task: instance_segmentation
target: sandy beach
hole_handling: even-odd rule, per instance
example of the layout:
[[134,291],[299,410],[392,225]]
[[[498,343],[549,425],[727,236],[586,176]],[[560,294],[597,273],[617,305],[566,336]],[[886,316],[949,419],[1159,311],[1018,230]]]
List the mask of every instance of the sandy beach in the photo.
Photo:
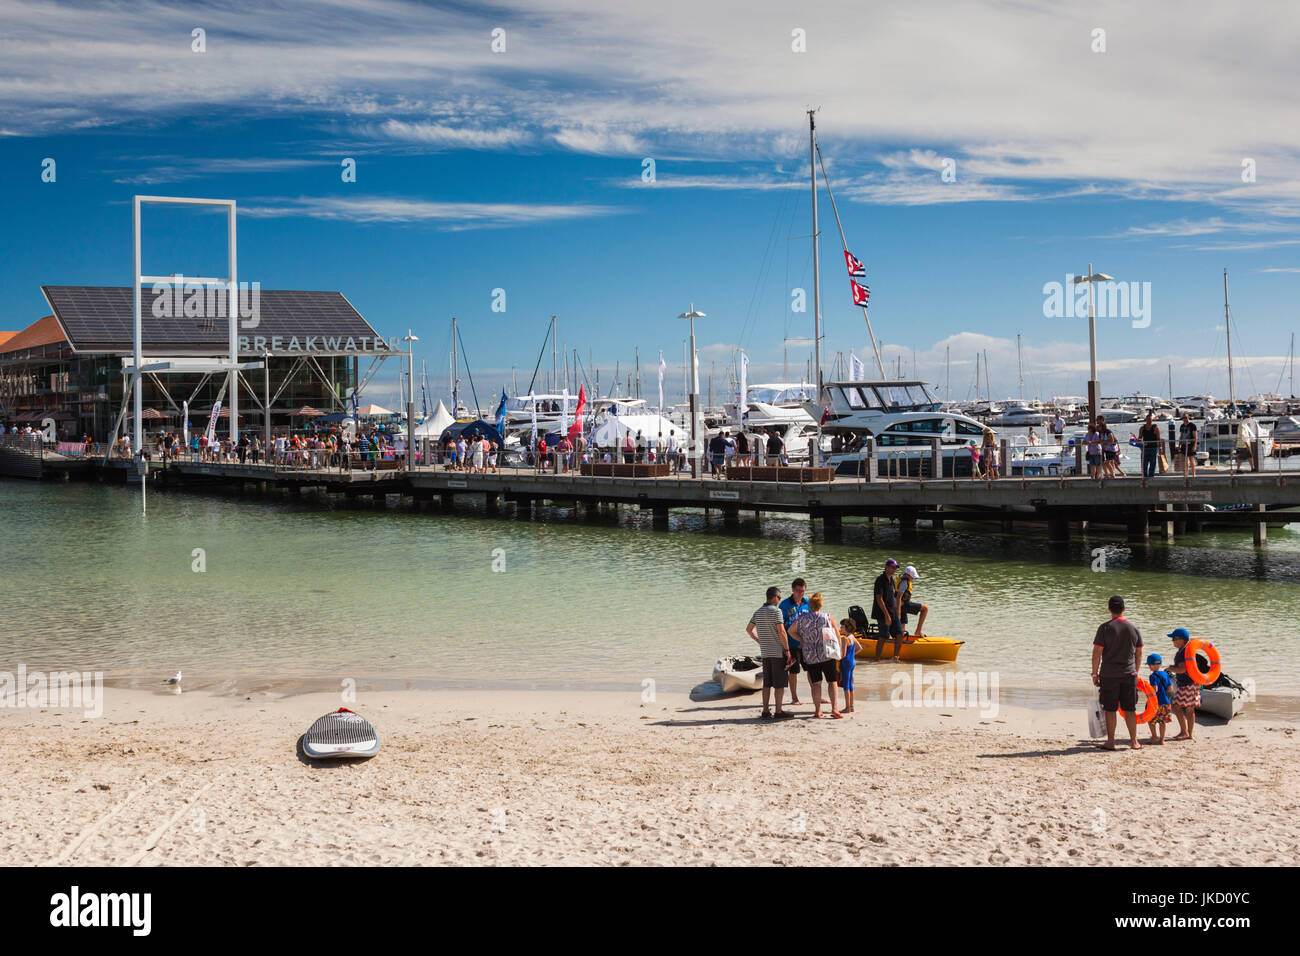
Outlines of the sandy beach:
[[379,757],[359,763],[323,764],[299,760],[294,743],[314,718],[340,705],[335,694],[223,696],[108,689],[103,717],[89,720],[73,709],[0,709],[6,744],[0,756],[0,862],[6,865],[545,864],[662,865],[687,864],[1292,864],[1300,852],[1300,766],[1296,758],[1296,723],[1245,714],[1228,725],[1200,726],[1196,742],[1103,754],[1081,736],[1083,711],[1004,708],[991,720],[970,709],[901,709],[879,700],[860,704],[853,719],[815,721],[805,701],[795,721],[759,721],[756,695],[700,700],[661,693],[653,703],[619,692],[399,691],[363,694],[351,706],[374,722],[385,742]]

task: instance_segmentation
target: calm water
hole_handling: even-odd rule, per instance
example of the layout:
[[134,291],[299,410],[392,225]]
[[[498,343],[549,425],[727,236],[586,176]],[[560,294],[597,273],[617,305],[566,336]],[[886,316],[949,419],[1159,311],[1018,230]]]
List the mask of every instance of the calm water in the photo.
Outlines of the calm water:
[[[716,657],[754,648],[742,630],[769,583],[787,590],[796,565],[838,618],[850,604],[869,605],[871,582],[888,555],[920,568],[918,597],[932,606],[927,631],[968,641],[959,658],[963,668],[997,670],[1004,685],[1046,688],[1087,682],[1091,638],[1111,593],[1124,594],[1151,647],[1169,656],[1165,632],[1182,625],[1221,644],[1229,674],[1255,679],[1261,696],[1300,694],[1300,525],[1271,530],[1267,550],[1256,552],[1247,534],[1222,532],[1132,550],[1116,536],[1077,537],[1069,554],[1049,553],[1044,540],[1029,534],[999,535],[976,529],[922,530],[905,542],[890,524],[846,523],[841,545],[816,542],[808,520],[772,518],[729,534],[697,513],[674,516],[670,532],[652,531],[650,517],[633,512],[593,520],[545,510],[536,521],[489,517],[469,507],[455,515],[333,506],[325,498],[232,497],[150,492],[148,517],[139,515],[139,491],[119,487],[0,480],[0,668],[102,670],[110,680],[144,686],[184,668],[186,689],[340,681],[528,686],[636,686],[649,677],[666,689],[687,689],[708,679]],[[1107,547],[1107,572],[1091,571],[1096,547]],[[192,571],[195,548],[205,551],[206,572]]]

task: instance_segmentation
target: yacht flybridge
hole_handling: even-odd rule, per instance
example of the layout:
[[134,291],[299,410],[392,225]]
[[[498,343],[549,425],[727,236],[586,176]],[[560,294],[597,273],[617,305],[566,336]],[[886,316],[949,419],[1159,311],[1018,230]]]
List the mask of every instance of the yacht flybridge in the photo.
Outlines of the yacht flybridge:
[[[884,415],[913,411],[922,412],[939,412],[941,404],[930,392],[924,382],[917,380],[880,380],[829,382],[824,384],[827,414],[823,430],[842,429],[859,430],[868,429]],[[814,401],[804,407],[815,416],[822,411]]]

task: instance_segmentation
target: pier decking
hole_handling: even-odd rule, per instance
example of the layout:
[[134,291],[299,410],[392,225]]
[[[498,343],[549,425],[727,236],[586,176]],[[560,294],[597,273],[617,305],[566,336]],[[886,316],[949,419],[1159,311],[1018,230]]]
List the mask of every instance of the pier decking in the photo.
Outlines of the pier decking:
[[[990,522],[1008,530],[1025,523],[1045,525],[1050,542],[1068,544],[1072,524],[1123,526],[1130,541],[1145,540],[1154,532],[1169,538],[1207,522],[1250,529],[1257,543],[1265,543],[1268,524],[1286,521],[1276,511],[1300,506],[1300,472],[1228,473],[1095,480],[1085,477],[1018,477],[993,480],[951,479],[832,478],[828,481],[759,481],[679,475],[644,477],[589,476],[508,468],[495,473],[479,474],[428,467],[365,470],[289,468],[262,464],[179,461],[151,463],[150,483],[168,487],[237,486],[250,484],[285,489],[292,495],[313,489],[350,498],[400,496],[419,504],[437,499],[446,509],[465,496],[480,497],[491,514],[510,504],[521,515],[546,502],[591,506],[624,505],[653,512],[656,523],[665,527],[674,509],[718,510],[727,525],[738,525],[742,513],[800,513],[820,522],[826,539],[837,539],[844,517],[886,518],[913,529],[920,521],[941,529],[945,521]],[[96,470],[124,473],[127,461],[92,462]],[[1206,512],[1203,505],[1238,505],[1238,510]]]

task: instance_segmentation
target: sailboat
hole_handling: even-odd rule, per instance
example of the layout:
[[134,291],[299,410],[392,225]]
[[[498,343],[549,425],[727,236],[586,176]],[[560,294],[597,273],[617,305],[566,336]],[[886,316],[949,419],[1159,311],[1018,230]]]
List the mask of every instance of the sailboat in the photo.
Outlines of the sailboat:
[[[1224,269],[1224,301],[1229,381],[1229,402],[1226,415],[1218,419],[1206,421],[1202,428],[1200,446],[1213,458],[1230,458],[1235,455],[1239,460],[1253,460],[1255,442],[1269,437],[1267,428],[1257,419],[1242,416],[1236,401],[1234,370],[1231,345],[1231,319],[1228,295],[1228,272]],[[1257,468],[1262,464],[1256,461]]]

